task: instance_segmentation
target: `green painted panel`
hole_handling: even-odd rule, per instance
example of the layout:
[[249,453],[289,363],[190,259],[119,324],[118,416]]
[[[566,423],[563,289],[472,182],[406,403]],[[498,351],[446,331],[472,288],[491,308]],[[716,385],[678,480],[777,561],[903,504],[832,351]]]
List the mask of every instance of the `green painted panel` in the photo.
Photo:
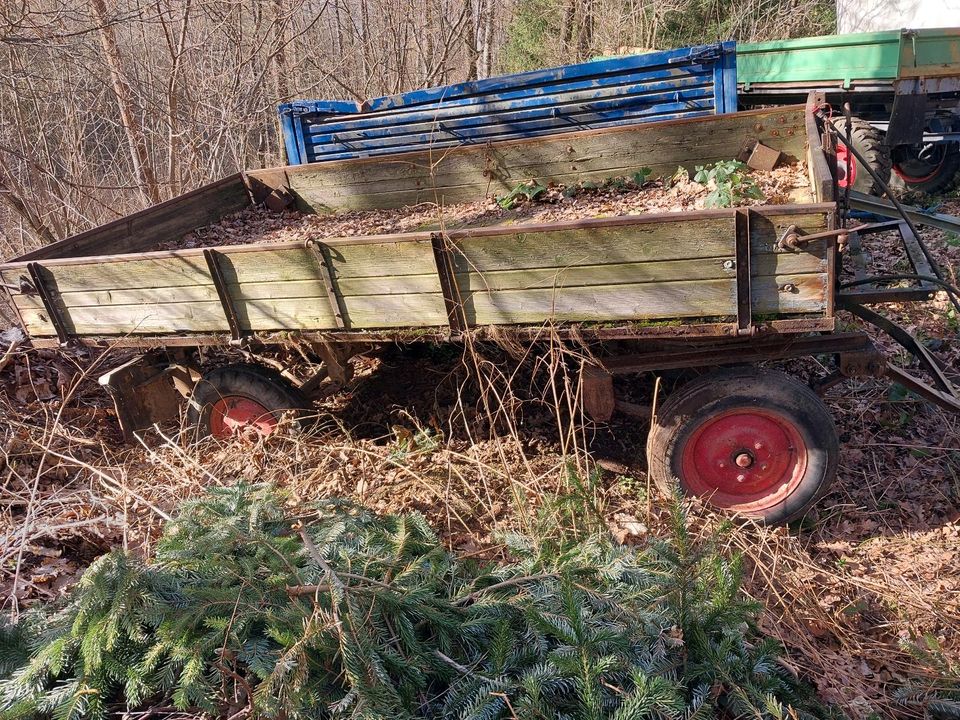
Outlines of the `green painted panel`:
[[892,81],[898,77],[900,62],[900,31],[824,36],[758,43],[737,44],[737,67],[738,83],[749,89],[749,85],[763,83],[837,82],[845,84],[866,80],[881,80]]
[[748,90],[752,84],[773,83],[840,83],[847,85],[872,81],[891,82],[901,78],[917,76],[960,76],[960,28],[943,28],[834,35],[755,43],[737,44],[737,67],[738,83]]
[[960,76],[960,28],[945,28],[943,29],[922,29],[905,33],[902,45],[900,77],[920,76],[928,77],[943,76]]

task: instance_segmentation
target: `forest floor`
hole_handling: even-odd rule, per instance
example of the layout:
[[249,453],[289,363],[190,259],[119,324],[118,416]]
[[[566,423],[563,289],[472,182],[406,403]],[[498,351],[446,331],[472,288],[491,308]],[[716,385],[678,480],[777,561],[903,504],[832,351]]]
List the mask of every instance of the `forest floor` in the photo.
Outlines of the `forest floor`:
[[[123,445],[109,401],[94,378],[119,360],[117,355],[30,350],[25,344],[0,361],[0,588],[6,611],[59,598],[98,555],[118,545],[148,553],[163,523],[206,486],[269,480],[288,490],[294,501],[343,495],[378,511],[423,511],[451,547],[466,555],[493,559],[502,556],[501,532],[526,527],[544,497],[584,486],[619,541],[641,545],[665,529],[664,501],[645,476],[645,423],[621,417],[598,427],[563,409],[563,391],[572,384],[549,353],[527,364],[503,348],[388,347],[355,360],[355,380],[317,403],[317,423],[306,438],[279,436],[253,444],[179,441],[175,429],[148,435],[140,447]],[[956,662],[960,647],[960,420],[881,380],[852,380],[830,390],[825,399],[836,420],[842,444],[838,482],[806,520],[788,529],[731,523],[704,510],[693,515],[694,528],[746,556],[748,593],[762,603],[761,629],[785,642],[791,664],[853,718],[917,716],[917,708],[898,702],[898,693],[911,682],[933,682],[932,663],[911,650],[923,646]],[[942,296],[932,303],[887,308],[960,373],[960,325]],[[960,239],[935,231],[923,233],[954,282],[960,265]],[[618,379],[618,391],[627,401],[651,402],[654,387],[649,377]],[[903,264],[888,236],[873,242],[872,267],[886,272]],[[823,372],[816,362],[794,362],[785,368],[804,379]],[[960,201],[948,201],[941,211],[960,215]]]

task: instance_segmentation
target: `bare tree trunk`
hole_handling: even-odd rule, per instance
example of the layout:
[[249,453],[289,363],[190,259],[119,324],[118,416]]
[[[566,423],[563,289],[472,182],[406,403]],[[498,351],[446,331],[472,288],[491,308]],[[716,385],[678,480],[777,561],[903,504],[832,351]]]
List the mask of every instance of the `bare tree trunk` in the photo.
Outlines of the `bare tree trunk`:
[[171,58],[171,67],[167,85],[167,122],[168,126],[167,139],[167,165],[169,194],[174,197],[181,192],[182,184],[181,159],[182,145],[179,113],[180,109],[180,79],[182,60],[185,49],[191,9],[191,0],[185,0],[182,18],[175,39],[167,30],[166,24],[163,19],[163,12],[158,2],[158,16],[160,17]]
[[153,203],[159,203],[161,198],[154,171],[151,165],[145,135],[136,113],[130,83],[125,74],[121,55],[112,24],[107,16],[107,11],[103,0],[90,0],[90,5],[98,25],[101,42],[109,69],[114,93],[127,139],[135,173],[139,184],[145,196]]
[[288,20],[284,0],[273,0],[272,4],[273,10],[273,37],[274,49],[273,53],[274,99],[277,103],[289,98],[288,72],[286,56],[286,28]]
[[594,15],[593,0],[584,0],[582,4],[582,15],[579,20],[577,34],[577,59],[581,61],[588,59],[593,43],[594,26],[595,20]]
[[494,0],[487,0],[481,5],[482,9],[481,11],[483,26],[483,43],[482,66],[482,73],[483,77],[489,77],[493,72],[493,39],[494,7]]
[[477,16],[474,11],[474,0],[464,0],[465,24],[464,32],[465,44],[465,50],[467,58],[467,80],[475,80],[478,76],[478,62],[479,58],[478,39],[480,29]]
[[41,218],[20,195],[8,178],[2,167],[0,167],[0,200],[10,208],[17,216],[21,218],[29,229],[29,233],[44,244],[55,243],[57,239]]

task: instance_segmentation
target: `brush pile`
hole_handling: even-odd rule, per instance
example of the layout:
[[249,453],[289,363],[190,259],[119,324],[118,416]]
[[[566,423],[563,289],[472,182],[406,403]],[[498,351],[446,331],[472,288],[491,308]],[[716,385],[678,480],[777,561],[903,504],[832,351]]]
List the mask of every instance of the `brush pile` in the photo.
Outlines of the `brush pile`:
[[106,718],[121,710],[177,708],[221,717],[440,718],[563,718],[581,720],[750,716],[779,719],[823,716],[810,693],[779,660],[779,644],[761,636],[753,627],[755,607],[740,594],[740,564],[692,541],[680,503],[674,504],[672,537],[638,554],[612,544],[590,519],[588,503],[566,504],[579,518],[580,530],[541,527],[537,536],[507,538],[513,561],[495,566],[465,562],[446,552],[421,515],[376,516],[348,503],[331,501],[290,511],[268,487],[237,485],[194,502],[167,528],[151,562],[117,550],[97,560],[61,607],[38,610],[0,632],[0,714],[6,717]]

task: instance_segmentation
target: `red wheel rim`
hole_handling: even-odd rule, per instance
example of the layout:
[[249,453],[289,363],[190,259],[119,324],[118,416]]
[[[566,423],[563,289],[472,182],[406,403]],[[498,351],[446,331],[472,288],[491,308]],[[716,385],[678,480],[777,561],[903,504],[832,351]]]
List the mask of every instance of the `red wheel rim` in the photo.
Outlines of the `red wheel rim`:
[[845,144],[838,141],[836,149],[837,171],[838,186],[844,188],[848,186],[852,187],[855,185],[857,172],[857,165],[855,157],[848,150]]
[[720,413],[708,418],[696,428],[680,449],[681,478],[687,491],[705,499],[717,507],[744,512],[755,512],[771,508],[787,497],[799,486],[807,467],[807,450],[805,442],[794,424],[784,416],[770,410],[737,408]]
[[278,422],[270,410],[254,400],[238,395],[229,395],[221,397],[211,408],[209,423],[212,436],[219,439],[227,439],[238,435],[251,440],[268,436],[276,430]]
[[939,174],[947,156],[944,152],[939,162],[928,174],[921,176],[917,176],[911,175],[909,171],[903,170],[901,164],[894,164],[893,171],[905,182],[911,184],[917,184],[929,181]]

